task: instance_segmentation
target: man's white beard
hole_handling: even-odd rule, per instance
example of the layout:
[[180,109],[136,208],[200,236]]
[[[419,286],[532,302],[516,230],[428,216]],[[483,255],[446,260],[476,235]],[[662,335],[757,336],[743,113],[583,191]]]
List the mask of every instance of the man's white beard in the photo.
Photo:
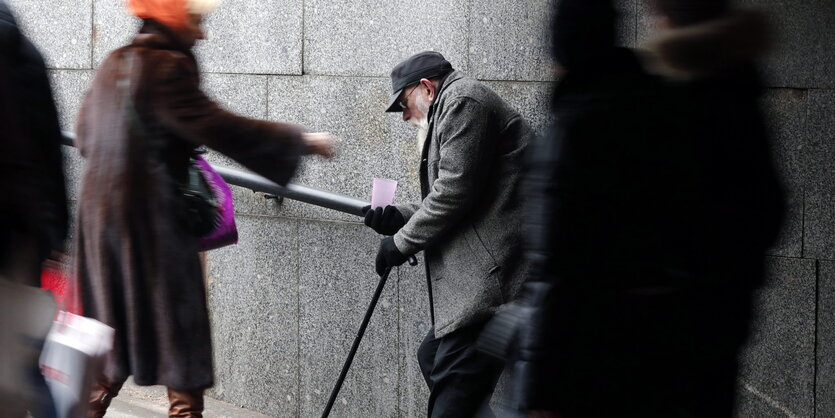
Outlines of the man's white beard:
[[415,124],[418,129],[417,136],[417,142],[419,156],[423,151],[424,145],[428,134],[429,126],[427,118],[425,117],[415,122]]
[[432,102],[421,97],[417,97],[416,100],[416,105],[418,109],[423,115],[423,117],[419,119],[411,118],[408,122],[418,129],[417,136],[418,155],[422,154],[425,142],[427,138],[429,129],[428,116],[429,110]]

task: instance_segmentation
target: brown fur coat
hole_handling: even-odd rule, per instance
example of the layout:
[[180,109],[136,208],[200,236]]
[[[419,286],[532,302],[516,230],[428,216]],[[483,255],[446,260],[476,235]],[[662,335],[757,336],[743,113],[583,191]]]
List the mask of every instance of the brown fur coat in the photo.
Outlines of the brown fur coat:
[[[132,375],[137,385],[163,385],[177,389],[207,388],[213,384],[212,353],[206,298],[196,239],[183,229],[175,214],[182,203],[175,185],[186,176],[189,157],[194,148],[203,144],[225,154],[271,180],[284,185],[292,175],[304,150],[299,127],[243,118],[223,110],[200,90],[198,69],[194,57],[172,30],[149,19],[131,44],[116,50],[103,62],[84,101],[77,125],[78,146],[86,161],[79,204],[77,247],[77,270],[85,314],[116,328],[116,345],[107,362],[104,376],[117,383]],[[142,122],[142,129],[130,129],[125,104],[132,99]]]

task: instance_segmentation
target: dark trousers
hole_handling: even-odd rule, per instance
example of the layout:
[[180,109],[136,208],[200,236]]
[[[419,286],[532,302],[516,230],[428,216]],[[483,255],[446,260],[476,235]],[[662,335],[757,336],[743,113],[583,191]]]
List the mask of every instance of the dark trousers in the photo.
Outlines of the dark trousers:
[[603,292],[591,290],[562,289],[554,304],[549,355],[550,367],[543,367],[544,376],[538,385],[563,418],[617,417],[622,418],[714,418],[731,417],[733,413],[738,351],[747,338],[752,291],[747,288],[717,287],[657,292]]
[[457,330],[440,338],[435,338],[434,328],[429,331],[419,348],[417,355],[422,374],[430,390],[427,416],[432,418],[449,417],[463,418],[476,416],[493,417],[488,404],[497,381],[503,369],[503,364],[477,350],[476,341],[484,325],[480,323]]

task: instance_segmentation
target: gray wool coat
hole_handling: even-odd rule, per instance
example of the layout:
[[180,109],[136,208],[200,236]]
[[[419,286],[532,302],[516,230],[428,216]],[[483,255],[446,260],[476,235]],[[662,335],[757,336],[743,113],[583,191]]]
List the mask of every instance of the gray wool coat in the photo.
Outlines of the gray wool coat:
[[396,206],[408,221],[394,236],[395,245],[404,255],[424,251],[433,309],[435,336],[439,338],[465,326],[488,319],[504,303],[513,299],[524,277],[526,268],[522,258],[520,229],[521,207],[519,185],[522,174],[523,154],[532,134],[529,125],[512,107],[481,82],[454,71],[444,80],[430,109],[428,134],[422,153],[420,171],[423,202]]

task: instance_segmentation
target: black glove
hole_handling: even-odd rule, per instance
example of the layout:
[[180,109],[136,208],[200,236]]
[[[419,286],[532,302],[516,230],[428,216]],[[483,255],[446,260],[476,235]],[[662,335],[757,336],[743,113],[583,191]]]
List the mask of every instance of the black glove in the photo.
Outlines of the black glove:
[[387,268],[401,265],[407,261],[408,256],[401,253],[397,248],[392,237],[387,237],[382,240],[376,258],[376,270],[378,275],[382,276]]
[[383,208],[378,207],[372,210],[370,204],[362,209],[365,216],[364,222],[366,226],[371,228],[380,234],[389,236],[393,235],[406,224],[405,219],[401,213],[395,207],[390,205]]

